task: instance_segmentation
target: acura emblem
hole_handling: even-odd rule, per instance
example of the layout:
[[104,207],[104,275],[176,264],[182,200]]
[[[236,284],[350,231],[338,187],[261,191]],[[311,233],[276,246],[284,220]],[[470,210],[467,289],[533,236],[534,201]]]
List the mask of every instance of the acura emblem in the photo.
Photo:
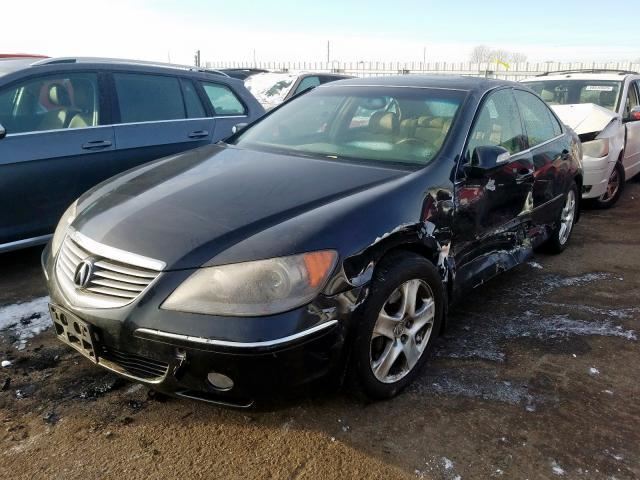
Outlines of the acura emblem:
[[74,276],[74,283],[77,287],[81,288],[85,288],[89,283],[91,279],[94,265],[92,259],[85,259],[80,263],[76,269]]

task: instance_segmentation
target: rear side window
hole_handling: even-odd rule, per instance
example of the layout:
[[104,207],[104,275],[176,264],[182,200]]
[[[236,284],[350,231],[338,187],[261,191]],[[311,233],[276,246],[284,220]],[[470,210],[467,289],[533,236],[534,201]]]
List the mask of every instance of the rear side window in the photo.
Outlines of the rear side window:
[[224,85],[212,83],[201,83],[214,109],[216,115],[246,115],[246,110],[243,104],[231,89]]
[[183,102],[181,88],[178,79],[174,77],[142,74],[129,74],[113,73],[118,99],[121,123],[149,122],[165,120],[182,119],[186,118],[185,107]]
[[295,94],[302,92],[310,88],[320,85],[320,78],[317,76],[308,76],[303,78],[296,89]]
[[94,73],[70,73],[42,77],[19,83],[7,88],[0,90],[0,122],[5,128],[8,134],[91,127],[99,125],[100,120],[98,76]]
[[529,142],[529,147],[534,147],[557,136],[560,129],[557,121],[545,103],[533,94],[520,90],[515,90],[516,100],[525,125]]

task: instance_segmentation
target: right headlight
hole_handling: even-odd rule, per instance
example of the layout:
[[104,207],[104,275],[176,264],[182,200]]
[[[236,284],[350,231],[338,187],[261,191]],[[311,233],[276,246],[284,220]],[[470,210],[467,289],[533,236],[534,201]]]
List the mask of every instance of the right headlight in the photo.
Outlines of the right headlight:
[[609,141],[608,137],[603,139],[598,139],[582,143],[583,150],[583,154],[590,157],[595,158],[601,158],[606,156],[609,152]]
[[213,315],[246,316],[259,316],[279,313],[294,309],[312,301],[324,286],[337,261],[337,254],[333,249],[302,254],[249,262],[202,268],[197,270],[180,285],[167,299],[162,305],[162,309]]
[[77,211],[77,200],[71,204],[63,214],[56,228],[51,244],[51,254],[56,255],[65,237],[71,223],[75,220]]

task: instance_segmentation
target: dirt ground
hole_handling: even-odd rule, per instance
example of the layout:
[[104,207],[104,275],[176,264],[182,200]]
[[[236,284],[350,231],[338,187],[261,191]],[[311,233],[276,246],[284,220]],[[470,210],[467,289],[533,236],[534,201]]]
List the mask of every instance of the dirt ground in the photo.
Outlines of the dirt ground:
[[[640,304],[640,182],[630,182],[619,205],[612,211],[585,211],[567,251],[559,256],[541,256],[474,291],[451,314],[449,331],[439,339],[434,353],[416,384],[394,400],[366,405],[341,392],[294,400],[267,410],[231,411],[206,404],[149,395],[147,389],[107,374],[55,340],[51,329],[29,340],[22,351],[11,327],[0,332],[0,359],[13,362],[0,370],[0,478],[47,478],[58,479],[323,478],[528,479],[551,478],[623,480],[640,478]],[[35,249],[0,256],[0,308],[46,296],[39,268],[39,251]],[[38,313],[22,318],[22,323],[37,321]]]

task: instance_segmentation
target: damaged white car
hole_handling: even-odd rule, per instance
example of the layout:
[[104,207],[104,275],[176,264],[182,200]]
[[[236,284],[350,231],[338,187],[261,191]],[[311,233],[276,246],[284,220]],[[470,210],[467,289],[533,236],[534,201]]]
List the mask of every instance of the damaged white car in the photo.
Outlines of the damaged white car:
[[603,70],[551,72],[522,81],[541,96],[553,109],[564,123],[576,131],[582,141],[584,178],[582,198],[590,200],[603,209],[614,205],[620,196],[624,186],[624,182],[640,172],[640,75],[634,72]]

